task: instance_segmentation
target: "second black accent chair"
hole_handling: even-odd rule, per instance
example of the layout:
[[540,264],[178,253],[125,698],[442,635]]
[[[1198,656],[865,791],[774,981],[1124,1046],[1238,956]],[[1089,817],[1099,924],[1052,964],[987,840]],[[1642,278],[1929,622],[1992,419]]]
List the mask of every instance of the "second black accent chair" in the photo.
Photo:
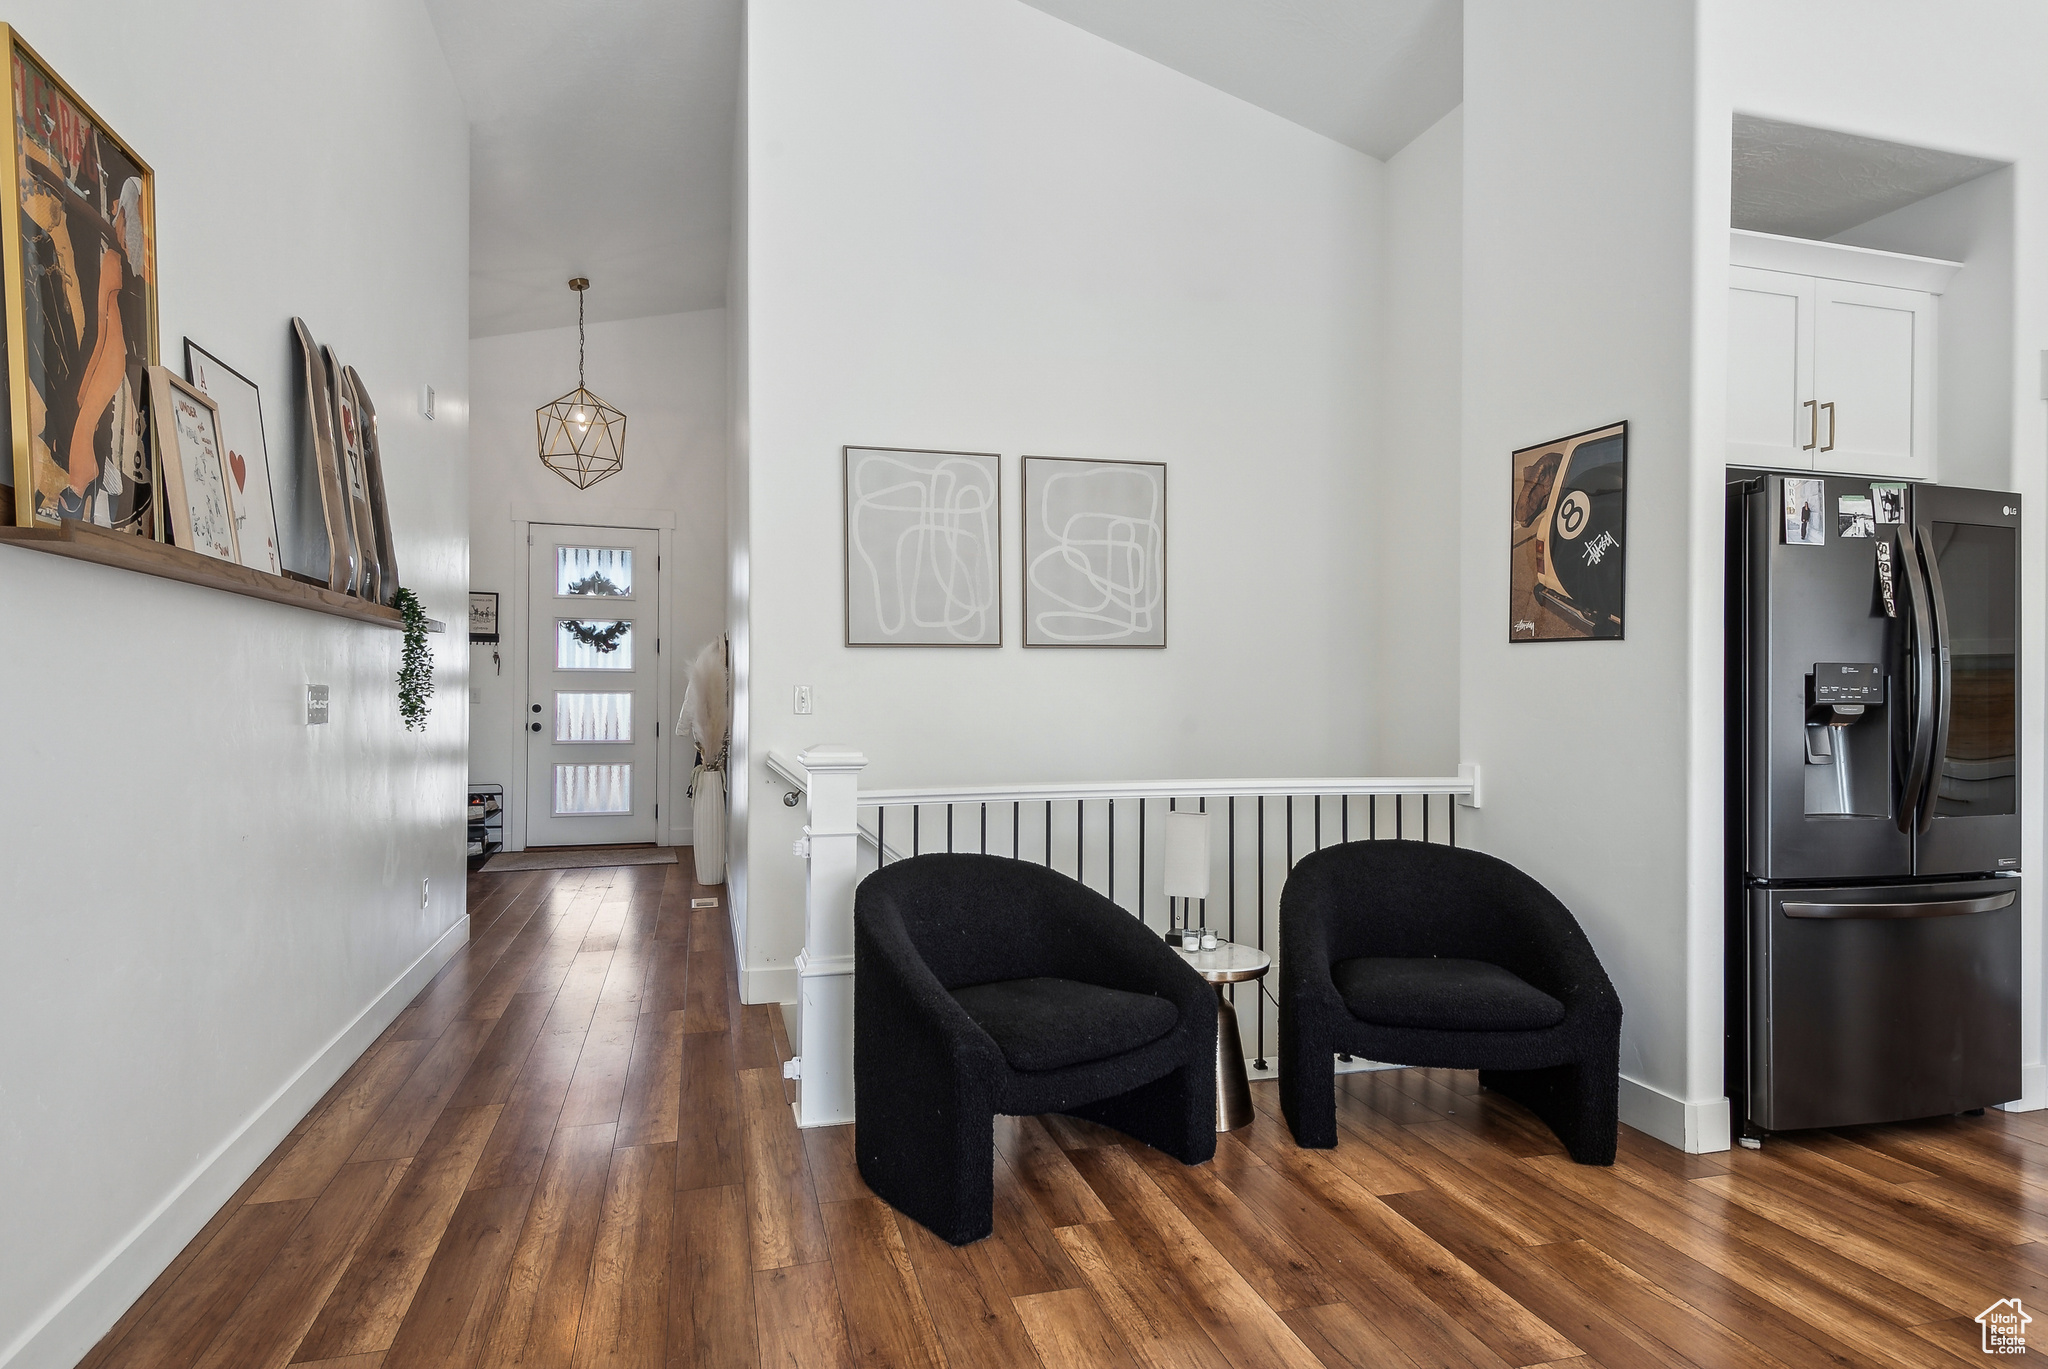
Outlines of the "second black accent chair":
[[1017,859],[973,854],[929,854],[890,863],[861,881],[855,899],[855,1147],[859,1170],[873,1192],[954,1245],[978,1240],[993,1231],[993,1116],[1066,1113],[1113,1127],[1193,1165],[1215,1153],[1215,993],[1191,967],[1138,919],[1072,878]]
[[1303,858],[1290,874],[1281,900],[1280,1091],[1282,1109],[1298,1145],[1323,1148],[1336,1145],[1334,1054],[1340,1051],[1391,1064],[1480,1070],[1480,1083],[1526,1105],[1552,1129],[1578,1163],[1611,1165],[1616,1154],[1621,1003],[1593,948],[1571,913],[1539,883],[1507,863],[1475,851],[1414,841],[1369,841],[1329,847]]

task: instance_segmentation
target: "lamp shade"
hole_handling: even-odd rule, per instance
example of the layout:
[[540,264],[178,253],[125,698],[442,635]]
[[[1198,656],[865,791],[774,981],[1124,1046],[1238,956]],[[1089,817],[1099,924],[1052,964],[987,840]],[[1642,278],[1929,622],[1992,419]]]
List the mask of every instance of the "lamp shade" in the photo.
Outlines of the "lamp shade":
[[1208,814],[1194,811],[1171,811],[1165,814],[1163,857],[1163,892],[1169,897],[1206,899],[1210,883],[1210,830]]

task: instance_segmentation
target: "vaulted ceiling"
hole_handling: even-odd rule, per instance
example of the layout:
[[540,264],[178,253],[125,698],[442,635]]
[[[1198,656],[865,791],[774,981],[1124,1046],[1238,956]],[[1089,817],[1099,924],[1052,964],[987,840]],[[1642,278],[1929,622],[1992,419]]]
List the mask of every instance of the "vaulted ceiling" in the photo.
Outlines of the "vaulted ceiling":
[[[743,0],[425,0],[471,121],[471,328],[473,337],[563,326],[576,318],[569,277],[589,276],[588,317],[600,321],[716,307],[725,300]],[[1386,158],[1454,107],[1462,96],[1460,0],[1025,0],[1048,14],[1371,155]]]

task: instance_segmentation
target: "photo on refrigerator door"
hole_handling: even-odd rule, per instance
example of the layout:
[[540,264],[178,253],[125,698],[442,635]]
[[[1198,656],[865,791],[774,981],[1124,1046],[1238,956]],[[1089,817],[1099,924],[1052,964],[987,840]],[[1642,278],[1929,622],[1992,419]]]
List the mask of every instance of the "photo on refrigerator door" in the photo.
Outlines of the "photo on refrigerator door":
[[1512,453],[1510,641],[1620,639],[1624,634],[1627,423],[1621,422]]
[[1783,540],[1788,545],[1824,545],[1826,540],[1824,483],[1821,479],[1785,478],[1782,482]]

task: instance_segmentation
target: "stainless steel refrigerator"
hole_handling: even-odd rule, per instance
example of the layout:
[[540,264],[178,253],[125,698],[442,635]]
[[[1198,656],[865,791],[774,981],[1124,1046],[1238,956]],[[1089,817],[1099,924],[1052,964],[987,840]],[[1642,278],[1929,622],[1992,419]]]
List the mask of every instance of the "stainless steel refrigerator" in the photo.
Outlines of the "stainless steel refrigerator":
[[2018,1098],[2020,1088],[2019,497],[2004,493],[1799,472],[1731,470],[1728,487],[1728,1090],[1741,1136],[1958,1113]]

